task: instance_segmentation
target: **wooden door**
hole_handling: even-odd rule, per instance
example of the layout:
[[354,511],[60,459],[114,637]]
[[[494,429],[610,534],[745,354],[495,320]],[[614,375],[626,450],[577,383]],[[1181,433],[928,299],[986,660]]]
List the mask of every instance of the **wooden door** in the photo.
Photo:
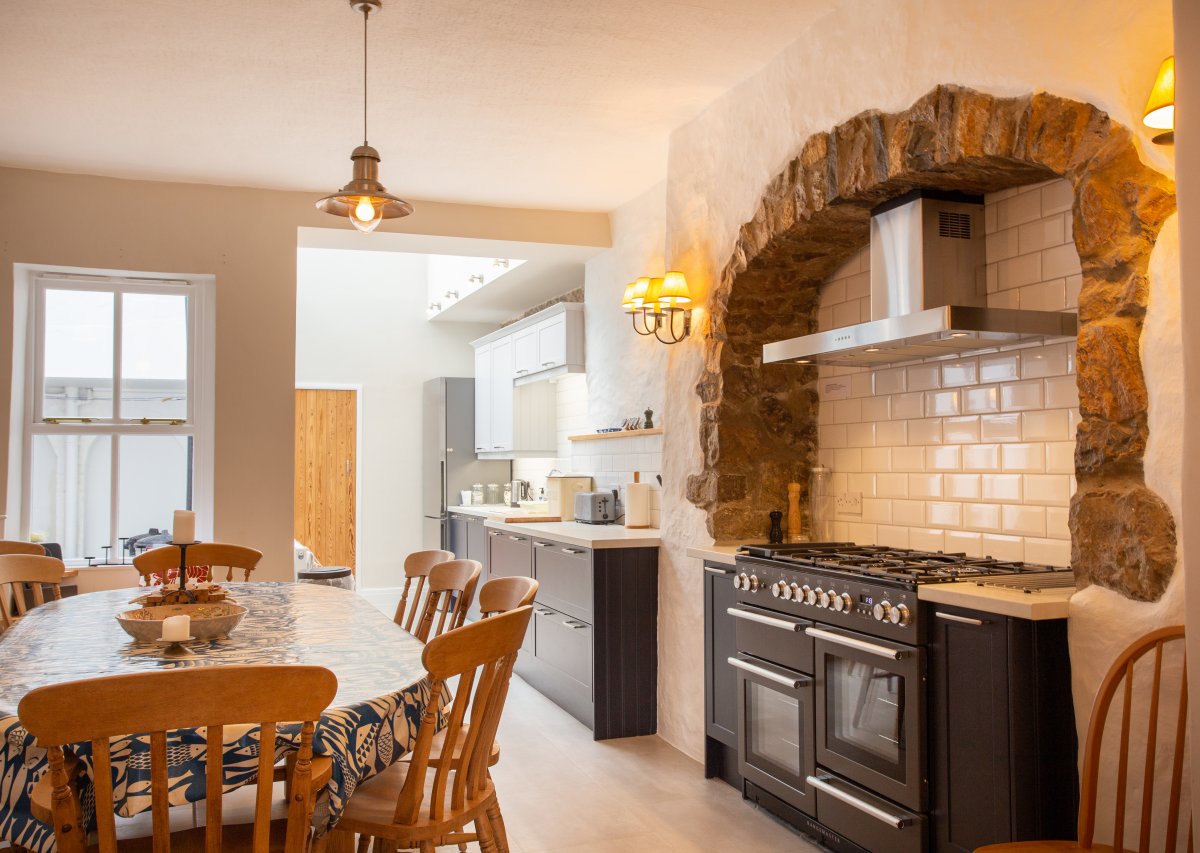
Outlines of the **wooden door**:
[[297,389],[295,393],[295,461],[294,520],[295,538],[310,548],[323,565],[355,567],[356,513],[356,469],[357,391]]

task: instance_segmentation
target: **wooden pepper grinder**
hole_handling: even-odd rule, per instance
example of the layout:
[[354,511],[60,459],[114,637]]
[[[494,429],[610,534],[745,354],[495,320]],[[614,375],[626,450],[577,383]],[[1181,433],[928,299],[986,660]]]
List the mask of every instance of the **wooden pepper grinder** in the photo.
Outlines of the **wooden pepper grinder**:
[[788,486],[788,511],[787,532],[789,541],[798,541],[802,535],[802,521],[800,509],[800,491],[801,487],[798,482],[790,482]]

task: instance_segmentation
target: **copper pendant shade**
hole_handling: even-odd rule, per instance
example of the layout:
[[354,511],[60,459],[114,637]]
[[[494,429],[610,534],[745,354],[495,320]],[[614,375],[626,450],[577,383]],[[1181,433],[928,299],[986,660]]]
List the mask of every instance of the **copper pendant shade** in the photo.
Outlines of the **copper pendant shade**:
[[399,218],[411,214],[414,208],[409,202],[388,193],[378,177],[380,158],[378,151],[367,143],[367,27],[370,13],[381,8],[383,0],[350,0],[351,8],[362,13],[364,22],[363,41],[363,144],[354,149],[350,157],[354,164],[352,179],[337,192],[322,198],[316,202],[316,208],[333,215],[346,216],[358,230],[364,233],[374,231],[383,219]]

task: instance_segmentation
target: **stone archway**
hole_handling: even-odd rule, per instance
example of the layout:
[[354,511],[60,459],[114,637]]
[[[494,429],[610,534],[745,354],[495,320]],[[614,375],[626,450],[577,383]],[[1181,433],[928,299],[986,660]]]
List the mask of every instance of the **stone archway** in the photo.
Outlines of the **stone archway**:
[[702,472],[688,478],[688,499],[706,510],[709,533],[719,540],[763,536],[763,508],[781,504],[789,480],[804,480],[816,454],[816,368],[761,364],[761,344],[814,331],[819,284],[868,241],[868,211],[881,202],[918,187],[933,187],[985,193],[1059,176],[1074,186],[1074,239],[1083,270],[1077,367],[1081,419],[1074,458],[1078,485],[1070,510],[1073,562],[1080,584],[1096,582],[1138,599],[1157,600],[1176,565],[1175,521],[1163,500],[1145,485],[1142,466],[1148,433],[1148,397],[1138,351],[1147,300],[1149,255],[1162,224],[1175,208],[1173,182],[1141,163],[1130,132],[1092,105],[1042,93],[1016,98],[999,98],[959,86],[939,86],[900,113],[865,112],[806,141],[798,156],[767,187],[754,218],[742,227],[737,244],[710,298],[711,328],[705,343],[705,370],[700,383]]

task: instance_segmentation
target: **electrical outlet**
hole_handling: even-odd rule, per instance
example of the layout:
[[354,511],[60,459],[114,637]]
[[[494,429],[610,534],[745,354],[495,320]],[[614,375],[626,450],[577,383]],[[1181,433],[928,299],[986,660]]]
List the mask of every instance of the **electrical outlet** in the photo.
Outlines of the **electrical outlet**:
[[835,504],[837,513],[847,515],[862,515],[862,492],[847,492],[837,496]]

